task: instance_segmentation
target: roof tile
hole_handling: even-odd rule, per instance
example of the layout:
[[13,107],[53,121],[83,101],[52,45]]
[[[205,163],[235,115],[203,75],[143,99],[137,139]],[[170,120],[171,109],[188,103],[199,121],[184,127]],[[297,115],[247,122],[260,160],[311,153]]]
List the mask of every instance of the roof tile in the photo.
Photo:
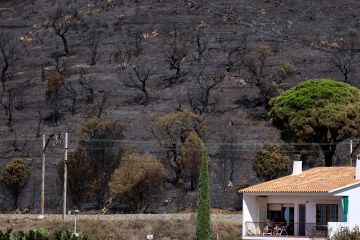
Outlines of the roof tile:
[[355,179],[355,167],[318,167],[304,171],[299,175],[295,176],[291,175],[283,177],[266,182],[262,183],[239,190],[239,192],[246,193],[255,192],[294,193],[300,192],[313,193],[325,193],[335,189],[343,187],[360,181]]

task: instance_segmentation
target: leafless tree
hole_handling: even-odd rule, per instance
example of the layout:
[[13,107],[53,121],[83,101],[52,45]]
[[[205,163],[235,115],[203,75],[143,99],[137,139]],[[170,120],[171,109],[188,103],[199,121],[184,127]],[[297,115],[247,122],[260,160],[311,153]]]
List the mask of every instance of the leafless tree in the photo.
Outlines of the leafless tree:
[[145,67],[135,66],[132,69],[131,73],[126,74],[125,77],[122,78],[122,82],[126,88],[133,89],[137,90],[141,92],[141,95],[136,97],[134,101],[143,105],[147,104],[149,100],[148,85],[150,80],[154,73],[154,71],[149,68]]
[[12,128],[12,124],[14,111],[20,111],[24,109],[25,107],[24,95],[26,90],[27,90],[32,86],[31,82],[32,78],[29,78],[29,79],[23,82],[17,84],[12,87],[7,89],[1,96],[0,101],[0,103],[2,106],[8,119],[8,126]]
[[234,183],[234,178],[235,164],[236,162],[239,158],[239,150],[237,145],[236,147],[236,140],[232,137],[223,137],[222,142],[216,155],[219,157],[220,161],[220,170],[221,168],[220,176],[223,188],[224,189],[230,184]]
[[82,89],[81,92],[81,96],[84,96],[85,99],[84,99],[87,104],[93,104],[96,97],[95,88],[92,80],[90,80],[86,77],[85,76],[84,72],[81,72],[80,79],[80,81],[79,82]]
[[69,103],[68,109],[72,115],[75,115],[77,113],[78,103],[78,94],[77,90],[76,90],[71,82],[67,82],[69,83],[66,83],[64,87],[65,87],[66,91],[66,99],[70,100],[70,105]]
[[133,32],[135,33],[130,33],[129,39],[131,40],[127,41],[130,43],[132,51],[135,57],[139,57],[143,51],[142,43],[142,39],[143,39],[140,32],[138,31]]
[[6,83],[9,79],[10,78],[9,69],[15,58],[16,42],[17,44],[17,42],[9,32],[4,32],[0,33],[0,68],[1,72],[0,76],[2,85],[2,92],[4,93],[6,90]]
[[56,8],[48,17],[48,25],[53,29],[55,34],[59,37],[61,38],[63,44],[65,55],[70,54],[68,41],[67,37],[67,34],[71,29],[80,24],[80,19],[77,13],[77,12],[70,13],[61,8]]
[[100,57],[98,53],[98,49],[100,41],[101,32],[99,31],[91,31],[88,38],[88,42],[87,42],[86,46],[89,51],[89,64],[90,66],[94,66],[99,59]]
[[88,108],[87,113],[86,112],[88,118],[95,117],[93,116],[100,118],[105,114],[107,109],[108,109],[108,103],[107,103],[110,92],[106,92],[101,96],[97,96],[99,97],[95,98],[93,104]]
[[219,84],[223,82],[225,75],[224,73],[217,69],[215,72],[209,71],[206,74],[205,71],[200,72],[195,75],[194,83],[195,84],[188,89],[188,101],[191,108],[194,112],[201,115],[205,113],[210,113],[218,102],[218,100],[213,98],[213,91]]
[[46,81],[45,69],[43,65],[41,68],[41,75],[40,73],[41,77],[41,81],[44,82]]
[[227,72],[230,72],[234,70],[238,70],[241,66],[242,61],[241,59],[247,48],[247,35],[242,35],[241,40],[237,42],[235,46],[232,42],[224,38],[218,39],[219,44],[225,56],[226,61],[225,63],[225,67]]
[[[61,53],[57,52],[56,52],[50,55],[51,60],[50,65],[55,68],[55,71],[64,76],[67,69],[67,64]],[[45,74],[43,73],[41,74],[44,74],[44,78],[45,78]]]
[[357,38],[353,37],[349,38],[351,39],[345,40],[341,40],[331,51],[332,58],[331,59],[332,64],[342,73],[344,78],[344,82],[348,82],[350,81],[349,77],[351,73],[354,69],[354,65],[356,56],[359,54],[360,50],[356,48],[356,44]]
[[129,46],[125,43],[126,44],[117,44],[115,45],[115,49],[111,54],[109,60],[110,65],[113,61],[119,64],[120,69],[126,69],[130,64],[130,62],[133,57],[133,53]]
[[204,36],[203,35],[203,31],[200,29],[199,28],[196,32],[195,39],[194,44],[195,42],[195,54],[196,52],[195,60],[197,63],[201,63],[203,61],[204,55],[208,49],[208,42]]
[[113,61],[116,63],[120,64],[120,69],[125,69],[130,66],[130,62],[132,59],[140,56],[143,50],[142,45],[142,38],[140,32],[137,32],[133,33],[128,33],[127,38],[127,40],[119,44],[115,44],[115,47],[112,53],[110,54],[109,61],[110,65]]
[[182,79],[181,78],[185,76],[187,73],[183,72],[182,69],[183,62],[186,57],[188,54],[188,47],[187,45],[182,38],[182,34],[179,32],[177,28],[175,28],[175,30],[170,33],[170,41],[169,46],[165,53],[166,62],[169,66],[169,70],[176,71],[174,75],[169,77],[165,77],[162,81],[161,85],[164,85],[164,87],[170,87],[175,84],[179,83]]
[[5,115],[8,116],[8,126],[11,127],[12,125],[13,114],[14,108],[14,97],[15,93],[14,89],[9,89],[4,93],[2,94],[1,103],[5,111]]

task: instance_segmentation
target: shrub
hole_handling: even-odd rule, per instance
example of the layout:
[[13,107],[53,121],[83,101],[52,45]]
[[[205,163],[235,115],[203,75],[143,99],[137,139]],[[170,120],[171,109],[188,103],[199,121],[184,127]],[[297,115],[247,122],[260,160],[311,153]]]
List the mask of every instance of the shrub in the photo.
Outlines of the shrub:
[[0,230],[0,240],[10,240],[10,236],[11,236],[12,229],[8,229],[4,231]]
[[29,238],[26,240],[49,240],[49,235],[47,230],[43,228],[36,228],[38,229],[30,230],[29,233]]
[[347,227],[343,227],[336,231],[332,238],[330,239],[333,240],[360,240],[360,230],[358,226],[354,227],[356,228],[351,229]]
[[130,156],[124,157],[123,162],[117,170],[113,173],[111,181],[109,184],[110,194],[113,198],[122,200],[129,205],[128,210],[131,212],[144,212],[146,211],[151,200],[157,197],[161,190],[162,181],[164,176],[164,169],[161,163],[155,156],[148,154],[141,155],[137,154],[130,154]]
[[60,230],[55,230],[54,235],[54,240],[90,240],[90,237],[86,234],[81,235],[79,236],[75,235],[73,231],[69,229],[58,229]]
[[25,184],[28,176],[28,171],[27,166],[26,166],[24,161],[20,159],[15,159],[10,163],[6,165],[2,174],[1,180],[2,182],[7,188],[10,192],[13,198],[13,206],[15,210],[17,207],[18,197],[20,193],[22,188]]
[[36,228],[38,229],[31,230],[27,233],[23,231],[20,231],[13,234],[15,240],[49,240],[49,234],[47,230],[43,228]]
[[253,169],[255,172],[257,177],[262,180],[267,181],[277,178],[280,176],[285,174],[288,170],[288,157],[281,153],[280,145],[276,144],[266,144],[257,151],[256,155],[256,159],[253,164]]
[[31,230],[28,232],[20,231],[13,233],[13,238],[10,237],[11,230],[6,230],[8,231],[4,233],[0,231],[0,240],[11,240],[9,239],[16,240],[51,240],[49,239],[56,240],[88,240],[92,239],[87,234],[83,234],[79,236],[75,235],[73,231],[68,229],[63,229],[55,230],[54,234],[50,237],[48,232],[46,229],[42,228],[36,228],[38,229]]

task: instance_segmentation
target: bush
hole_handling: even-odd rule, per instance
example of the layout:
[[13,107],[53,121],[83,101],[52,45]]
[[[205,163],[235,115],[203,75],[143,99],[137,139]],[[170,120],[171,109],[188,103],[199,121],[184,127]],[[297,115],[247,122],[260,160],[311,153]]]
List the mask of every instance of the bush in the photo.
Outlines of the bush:
[[358,226],[354,227],[356,228],[351,229],[347,227],[343,227],[336,231],[332,238],[330,239],[333,240],[360,240],[360,230]]
[[253,164],[253,169],[255,172],[257,177],[262,180],[267,181],[280,177],[288,172],[288,157],[281,153],[280,145],[276,144],[266,144],[258,150],[256,154],[256,158]]
[[76,236],[72,230],[66,229],[58,229],[60,230],[56,230],[54,234],[54,240],[90,240],[90,238],[87,234],[79,235],[81,236]]
[[48,231],[46,229],[42,228],[36,228],[38,229],[31,230],[27,233],[23,231],[20,231],[13,234],[15,240],[50,240]]
[[6,165],[2,174],[1,179],[2,182],[7,188],[10,192],[13,198],[13,208],[16,209],[18,205],[17,204],[19,195],[21,191],[21,190],[26,183],[26,180],[28,176],[28,171],[27,167],[25,163],[22,159],[14,159],[14,160]]
[[10,240],[10,236],[11,236],[12,229],[8,229],[4,231],[0,230],[0,240]]
[[60,230],[55,230],[54,234],[50,237],[48,232],[46,229],[42,228],[36,228],[38,229],[31,230],[28,232],[20,231],[13,233],[13,238],[11,238],[11,230],[8,230],[5,232],[0,231],[0,240],[11,240],[9,239],[16,240],[51,240],[49,239],[56,240],[88,240],[92,239],[86,234],[82,234],[84,235],[77,236],[70,230],[58,229]]
[[112,178],[109,184],[110,196],[115,199],[128,204],[127,211],[135,213],[146,212],[150,202],[158,196],[161,190],[163,178],[165,174],[164,169],[161,163],[155,156],[148,154],[141,155],[137,154],[131,154],[128,156],[123,158],[123,162],[117,170],[113,173]]

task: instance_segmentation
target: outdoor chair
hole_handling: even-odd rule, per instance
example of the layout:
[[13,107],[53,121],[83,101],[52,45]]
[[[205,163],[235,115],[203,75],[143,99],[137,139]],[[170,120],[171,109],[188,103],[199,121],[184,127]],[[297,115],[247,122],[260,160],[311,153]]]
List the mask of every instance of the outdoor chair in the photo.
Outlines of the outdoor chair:
[[279,236],[286,235],[284,236],[288,236],[287,229],[288,226],[286,224],[285,226],[281,226],[281,227],[280,231]]

